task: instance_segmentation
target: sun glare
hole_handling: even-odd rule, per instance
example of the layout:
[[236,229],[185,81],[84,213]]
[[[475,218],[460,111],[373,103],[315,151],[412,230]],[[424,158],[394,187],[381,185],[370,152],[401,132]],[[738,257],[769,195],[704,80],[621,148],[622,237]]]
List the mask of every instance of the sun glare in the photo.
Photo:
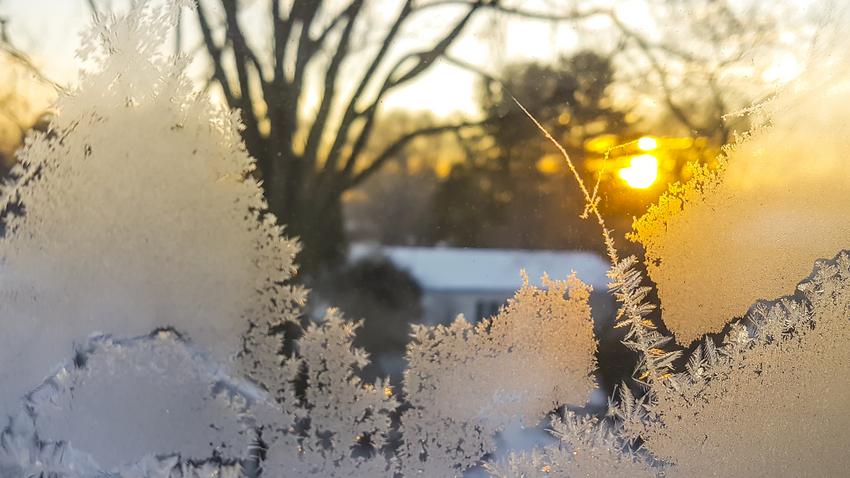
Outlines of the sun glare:
[[650,154],[642,154],[632,158],[630,162],[630,166],[620,170],[619,175],[630,187],[638,189],[645,189],[652,185],[656,180],[658,173],[658,161],[656,157]]
[[640,150],[647,151],[651,150],[656,149],[657,145],[657,140],[654,138],[645,136],[638,139],[637,145]]

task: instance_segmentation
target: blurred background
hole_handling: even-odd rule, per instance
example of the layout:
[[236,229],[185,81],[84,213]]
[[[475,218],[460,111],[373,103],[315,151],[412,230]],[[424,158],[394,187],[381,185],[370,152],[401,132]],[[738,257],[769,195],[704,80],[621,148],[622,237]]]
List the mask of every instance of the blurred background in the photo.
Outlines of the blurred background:
[[[572,271],[594,287],[594,319],[600,343],[600,382],[609,391],[635,367],[611,326],[614,306],[606,291],[604,246],[597,223],[580,218],[586,202],[565,160],[515,104],[516,97],[567,150],[583,180],[598,193],[601,208],[623,253],[642,255],[639,246],[624,239],[632,222],[672,183],[689,179],[694,163],[713,167],[717,155],[749,127],[746,109],[773,96],[811,63],[818,33],[837,7],[816,1],[633,0],[200,0],[197,10],[183,9],[179,28],[163,41],[163,54],[185,56],[196,88],[222,105],[240,110],[246,147],[254,158],[270,209],[302,245],[299,280],[312,289],[309,314],[319,315],[328,304],[340,307],[349,318],[364,321],[358,340],[376,359],[368,374],[388,374],[398,379],[410,323],[447,323],[461,312],[470,322],[492,316],[521,283],[521,267],[535,283],[544,272],[561,279]],[[15,164],[15,152],[29,131],[47,129],[57,95],[72,92],[80,77],[80,62],[74,57],[80,34],[92,21],[127,9],[127,0],[0,0],[0,165],[5,176]]]

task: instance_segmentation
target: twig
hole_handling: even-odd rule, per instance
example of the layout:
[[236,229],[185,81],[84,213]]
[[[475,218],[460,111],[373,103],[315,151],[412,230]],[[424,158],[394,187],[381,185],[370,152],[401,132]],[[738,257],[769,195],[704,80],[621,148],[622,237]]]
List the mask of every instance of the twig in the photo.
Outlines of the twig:
[[[609,288],[620,304],[614,327],[629,327],[628,331],[622,344],[639,353],[639,359],[635,372],[638,376],[635,381],[648,385],[653,382],[672,378],[672,364],[682,354],[682,350],[668,351],[661,348],[671,341],[670,337],[663,335],[657,331],[657,327],[646,317],[656,306],[646,300],[650,287],[641,285],[643,274],[633,266],[638,260],[632,255],[621,261],[613,239],[598,208],[599,200],[594,189],[594,195],[590,194],[567,151],[546,129],[516,98],[512,97],[514,101],[543,134],[562,154],[577,182],[586,202],[586,208],[583,216],[593,215],[600,226],[611,266],[609,273],[610,283]],[[641,400],[653,397],[646,394]],[[649,394],[653,393],[650,386]]]
[[585,209],[586,213],[592,213],[602,230],[602,235],[605,242],[607,254],[613,266],[619,263],[619,254],[615,247],[613,239],[598,208],[599,199],[595,193],[591,195],[578,171],[566,150],[549,132],[516,98],[512,96],[513,100],[523,112],[535,125],[542,133],[560,152],[564,158],[580,189],[585,199],[586,204]]

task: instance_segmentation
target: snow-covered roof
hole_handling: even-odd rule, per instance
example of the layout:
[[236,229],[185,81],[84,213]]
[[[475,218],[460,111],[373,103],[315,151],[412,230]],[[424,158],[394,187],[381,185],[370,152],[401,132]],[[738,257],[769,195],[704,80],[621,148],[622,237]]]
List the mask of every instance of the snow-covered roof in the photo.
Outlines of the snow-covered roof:
[[383,255],[411,274],[425,290],[514,291],[522,285],[520,270],[525,269],[532,284],[540,285],[540,277],[546,272],[552,279],[564,279],[574,270],[579,279],[591,285],[598,291],[607,290],[607,272],[610,265],[596,253],[579,251],[533,251],[529,250],[429,247],[379,246],[372,244],[353,244],[350,251],[350,260],[356,260],[371,255]]

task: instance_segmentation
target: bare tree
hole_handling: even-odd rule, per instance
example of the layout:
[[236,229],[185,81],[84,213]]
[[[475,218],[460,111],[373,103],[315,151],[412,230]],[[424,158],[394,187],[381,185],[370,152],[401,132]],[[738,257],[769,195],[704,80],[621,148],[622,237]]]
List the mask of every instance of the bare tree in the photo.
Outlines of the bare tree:
[[[687,134],[706,137],[721,146],[729,141],[735,128],[746,128],[746,122],[735,124],[735,113],[771,93],[774,86],[763,80],[761,76],[782,53],[804,56],[808,53],[805,47],[783,45],[779,40],[781,33],[805,37],[809,24],[803,21],[794,26],[788,24],[781,26],[779,20],[793,7],[792,2],[772,2],[712,0],[645,0],[631,8],[641,7],[646,16],[636,23],[614,7],[588,10],[584,13],[606,20],[610,28],[582,30],[579,34],[584,40],[590,40],[590,47],[600,53],[605,51],[614,61],[618,71],[617,84],[630,88],[633,98],[654,98],[662,107],[658,121],[678,125]],[[559,21],[573,21],[577,19],[574,13],[560,13],[556,10],[532,12],[501,6],[500,10],[540,20]],[[458,60],[451,60],[460,66],[469,66]],[[459,0],[444,0],[448,3]]]
[[[717,119],[743,105],[722,83],[724,72],[733,70],[748,60],[743,55],[765,36],[765,26],[758,24],[754,34],[744,18],[724,0],[699,0],[701,17],[686,23],[696,46],[687,50],[664,38],[660,43],[618,17],[614,7],[577,8],[572,0],[566,0],[547,11],[530,11],[505,0],[400,0],[378,4],[373,0],[272,0],[252,3],[236,0],[201,0],[195,13],[204,50],[211,63],[212,82],[219,86],[228,105],[240,110],[245,127],[243,135],[248,152],[256,159],[269,207],[287,227],[288,233],[299,237],[304,248],[300,261],[309,273],[342,259],[345,250],[341,203],[342,193],[358,185],[396,157],[416,138],[480,126],[491,119],[433,125],[408,131],[391,141],[383,141],[384,149],[376,152],[368,147],[384,100],[396,89],[418,78],[442,58],[462,68],[469,63],[449,56],[449,49],[469,26],[473,17],[486,10],[532,19],[559,22],[574,22],[592,17],[608,17],[612,28],[609,33],[616,45],[614,54],[633,65],[634,78],[653,87],[667,109],[671,119],[696,135],[714,136],[724,143],[731,134],[727,124]],[[426,48],[398,52],[405,31],[422,17],[422,11],[445,13],[453,8],[457,15]],[[268,39],[253,42],[255,31],[264,31],[255,23],[246,23],[244,12],[267,7]],[[674,11],[681,0],[647,0],[647,9]],[[381,30],[378,45],[362,48],[363,31]],[[386,24],[374,29],[367,11],[371,7],[380,8]],[[319,92],[316,110],[307,117],[308,91]],[[97,9],[94,0],[87,0],[94,13]],[[360,68],[352,75],[352,64]]]
[[[387,69],[388,54],[406,22],[420,9],[412,0],[404,1],[362,73],[346,98],[342,98],[341,78],[344,65],[353,54],[355,28],[363,16],[365,0],[352,0],[336,13],[331,12],[333,1],[294,0],[287,10],[276,0],[270,6],[273,41],[269,59],[249,46],[239,20],[240,4],[235,0],[220,0],[223,11],[224,42],[216,42],[216,27],[203,4],[198,7],[197,18],[214,71],[215,81],[220,85],[229,106],[240,109],[245,126],[243,134],[248,151],[256,158],[270,208],[287,227],[289,233],[299,237],[304,247],[301,263],[310,271],[341,257],[344,243],[340,199],[343,192],[361,182],[394,156],[415,137],[466,127],[472,123],[445,125],[412,131],[402,136],[372,158],[365,158],[364,151],[372,133],[381,102],[391,91],[410,81],[431,67],[459,36],[475,13],[492,0],[481,0],[472,4],[431,48],[405,54]],[[297,136],[303,126],[299,115],[303,112],[308,68],[321,64],[323,52],[331,56],[322,65],[321,96],[315,116],[306,128],[306,140],[296,146]],[[340,117],[334,117],[332,111],[339,101],[344,105]],[[261,130],[262,121],[268,121],[268,132]],[[259,112],[256,106],[265,103],[265,111]]]
[[[767,8],[722,0],[647,0],[647,10],[662,29],[660,40],[650,40],[646,32],[613,14],[610,19],[619,35],[622,71],[628,71],[639,96],[655,97],[663,107],[662,119],[679,125],[689,134],[706,137],[718,145],[729,143],[734,128],[747,129],[746,121],[735,123],[733,113],[748,106],[772,87],[761,80],[761,74],[782,50],[778,42],[779,27],[777,21],[782,4],[778,3]],[[620,82],[629,83],[625,77]]]
[[[314,0],[271,1],[268,13],[271,19],[271,52],[250,46],[240,22],[240,3],[236,0],[217,0],[224,15],[217,24],[212,18],[209,7],[202,2],[197,11],[197,19],[212,66],[214,79],[221,87],[228,105],[240,110],[245,126],[243,134],[249,152],[256,158],[270,208],[287,227],[290,234],[299,236],[304,248],[300,261],[310,272],[341,257],[344,246],[341,211],[341,196],[347,190],[358,185],[395,157],[414,139],[481,125],[483,121],[469,121],[431,126],[404,133],[379,152],[370,154],[367,147],[373,133],[382,102],[391,92],[419,77],[444,56],[479,11],[497,9],[514,14],[534,15],[528,12],[505,8],[496,0],[418,2],[411,0],[399,1],[378,46],[364,59],[363,51],[356,51],[355,30],[368,22],[365,0],[349,0],[338,10],[332,9],[338,2]],[[459,15],[429,47],[398,55],[390,52],[398,43],[402,32],[421,11],[439,8],[456,8]],[[321,83],[319,105],[314,115],[303,124],[306,84],[311,79],[307,71],[320,69]],[[361,72],[342,87],[344,66],[354,58],[363,67]],[[562,17],[576,19],[594,15],[596,11],[570,14]],[[215,33],[224,30],[221,40]]]

